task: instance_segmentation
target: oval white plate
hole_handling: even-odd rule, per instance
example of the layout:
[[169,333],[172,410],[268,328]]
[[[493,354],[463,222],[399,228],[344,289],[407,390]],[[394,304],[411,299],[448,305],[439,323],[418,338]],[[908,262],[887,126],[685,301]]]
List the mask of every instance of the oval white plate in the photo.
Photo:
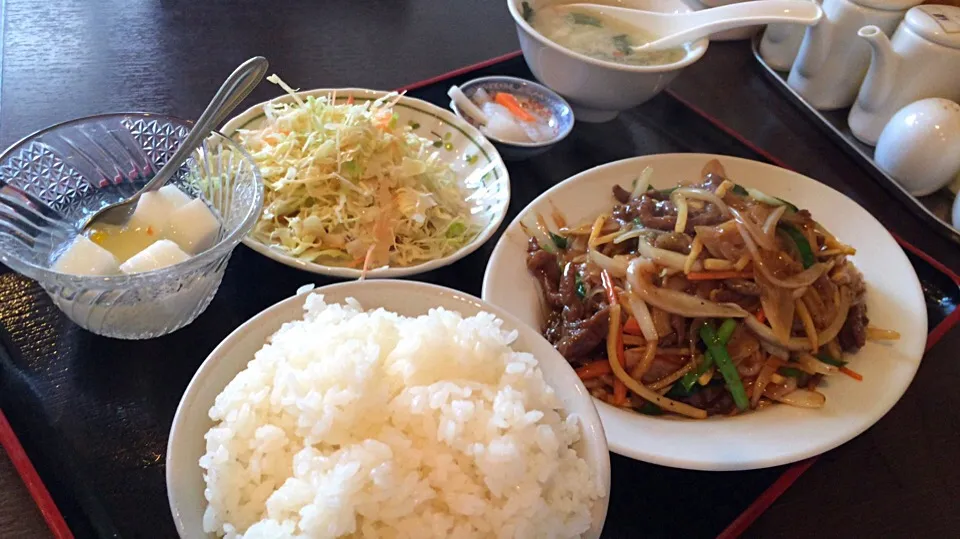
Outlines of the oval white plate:
[[851,368],[864,375],[862,383],[845,376],[832,376],[822,388],[827,397],[825,409],[811,410],[779,405],[744,415],[697,421],[644,416],[596,402],[612,452],[664,466],[702,470],[746,470],[785,464],[823,453],[848,441],[874,424],[899,400],[916,373],[926,342],[927,323],[925,303],[917,276],[900,247],[880,223],[848,197],[812,179],[778,167],[744,159],[701,154],[666,154],[633,158],[593,168],[560,183],[536,199],[510,224],[494,250],[485,274],[482,298],[503,308],[537,329],[543,320],[537,283],[525,269],[526,238],[518,221],[532,211],[547,215],[556,207],[571,224],[594,218],[600,211],[609,211],[615,202],[610,191],[614,184],[628,185],[647,166],[653,167],[653,185],[666,188],[684,179],[697,179],[706,161],[718,157],[731,179],[810,210],[813,216],[839,238],[858,249],[853,259],[866,280],[868,315],[872,325],[898,330],[903,337],[892,344],[868,343],[852,360]]
[[[472,126],[451,112],[421,100],[402,96],[394,107],[401,125],[410,125],[421,136],[440,140],[441,146],[437,148],[441,161],[448,163],[471,194],[471,214],[485,224],[475,239],[451,255],[413,266],[376,268],[367,272],[367,278],[392,278],[413,275],[448,265],[472,253],[490,238],[503,221],[509,204],[510,194],[509,175],[501,157],[492,144]],[[360,278],[361,271],[353,268],[325,265],[300,260],[248,236],[242,242],[261,254],[286,265],[319,274],[345,278]],[[268,103],[291,102],[293,97],[285,95],[273,100],[255,105],[227,122],[220,131],[228,137],[233,137],[238,129],[254,129],[264,121],[263,107]],[[356,101],[372,101],[390,93],[375,90],[347,88],[343,89],[319,89],[297,92],[298,97],[327,96],[335,93],[337,102],[345,102],[352,97]]]
[[[565,359],[539,334],[505,311],[464,293],[435,285],[408,281],[383,280],[377,281],[340,283],[319,288],[312,292],[323,293],[327,302],[341,302],[350,297],[357,299],[365,309],[382,308],[408,316],[424,314],[431,308],[442,307],[469,317],[482,311],[491,313],[503,320],[505,329],[516,329],[519,335],[512,348],[532,353],[538,360],[546,382],[554,388],[566,411],[581,416],[582,436],[575,449],[586,461],[607,495],[593,506],[593,527],[582,537],[592,539],[600,537],[609,502],[610,482],[609,455],[601,422],[591,397]],[[207,414],[219,393],[248,363],[271,335],[285,322],[303,319],[303,305],[308,293],[303,293],[282,301],[259,313],[227,336],[207,358],[195,374],[180,401],[171,428],[166,457],[166,481],[171,511],[180,535],[185,538],[208,537],[202,530],[202,519],[206,504],[202,470],[197,463],[206,450],[204,435],[213,425]]]

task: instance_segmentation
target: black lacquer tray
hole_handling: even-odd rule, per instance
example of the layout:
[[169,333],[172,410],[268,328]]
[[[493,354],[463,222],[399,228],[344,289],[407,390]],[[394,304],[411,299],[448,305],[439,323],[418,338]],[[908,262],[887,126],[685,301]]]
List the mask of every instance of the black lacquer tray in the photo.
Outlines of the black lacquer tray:
[[[57,537],[175,537],[176,533],[167,503],[164,470],[167,435],[178,401],[197,367],[222,339],[244,321],[308,283],[327,284],[333,280],[287,268],[240,245],[231,261],[219,292],[207,311],[188,327],[169,336],[147,341],[120,341],[98,337],[76,327],[60,313],[36,283],[0,267],[0,437]],[[788,466],[744,472],[697,472],[655,466],[612,455],[613,490],[604,537],[732,537],[740,533],[814,462],[810,460]],[[563,179],[597,165],[638,155],[677,152],[715,153],[774,162],[668,93],[664,94],[606,124],[578,124],[571,135],[548,152],[526,161],[508,163],[512,184],[510,212],[502,228],[536,196]],[[922,253],[904,245],[923,285],[927,301],[931,334],[928,347],[960,318],[957,277]],[[446,107],[448,86],[476,77],[498,74],[532,78],[522,58],[514,54],[410,86],[407,94]],[[449,267],[416,277],[479,296],[483,272],[499,234],[475,253]],[[692,518],[691,508],[711,507]]]

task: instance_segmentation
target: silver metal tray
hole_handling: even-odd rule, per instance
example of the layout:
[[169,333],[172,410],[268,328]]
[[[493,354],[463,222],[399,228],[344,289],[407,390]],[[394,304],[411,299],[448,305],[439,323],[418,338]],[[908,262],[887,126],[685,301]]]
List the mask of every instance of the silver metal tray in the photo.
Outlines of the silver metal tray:
[[754,56],[777,88],[821,127],[850,155],[859,162],[868,173],[896,196],[910,206],[916,208],[918,214],[937,229],[943,235],[960,244],[960,231],[951,225],[951,213],[955,196],[946,187],[928,196],[915,197],[900,186],[897,182],[878,167],[873,158],[873,148],[862,143],[853,136],[847,124],[848,108],[831,111],[817,111],[787,84],[787,73],[774,70],[764,61],[758,50],[762,33],[752,39],[752,49]]

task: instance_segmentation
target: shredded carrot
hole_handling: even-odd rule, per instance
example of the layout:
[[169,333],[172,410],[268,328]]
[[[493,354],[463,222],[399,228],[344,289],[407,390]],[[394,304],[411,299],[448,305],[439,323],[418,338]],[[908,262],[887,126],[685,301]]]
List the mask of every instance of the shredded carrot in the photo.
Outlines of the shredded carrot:
[[[608,271],[605,269],[601,271],[601,282],[606,293],[609,304],[614,305],[620,303],[613,285],[612,279]],[[619,320],[617,322],[619,325]]]
[[502,92],[498,92],[495,96],[495,101],[509,110],[513,115],[522,120],[528,122],[536,121],[534,117],[523,109],[515,97],[511,94]]
[[350,105],[354,104],[355,98],[354,100],[354,96],[350,95],[347,100],[347,104]]
[[722,271],[717,271],[713,272],[692,272],[687,274],[686,278],[691,281],[706,280],[721,280],[737,278],[749,279],[753,277],[752,272]]
[[364,280],[369,269],[371,259],[374,253],[377,244],[372,244],[368,249],[364,258],[362,268],[361,275],[359,280]]
[[626,322],[623,327],[624,334],[625,333],[638,336],[642,335],[642,331],[640,327],[636,318],[631,316]]
[[755,317],[761,324],[765,323],[766,319],[765,313],[762,307],[761,308],[760,307],[755,315]]
[[611,373],[612,369],[609,363],[606,359],[594,361],[576,369],[576,373],[581,380],[588,380],[597,378]]
[[[625,365],[625,360],[623,338],[623,333],[620,326],[620,319],[621,309],[609,273],[605,269],[601,273],[601,280],[606,291],[610,307],[608,337],[607,347],[608,351],[608,362],[616,361],[621,368]],[[618,377],[614,382],[614,389],[613,404],[620,406],[625,405],[627,398],[627,389],[625,385]]]
[[863,379],[862,375],[844,366],[839,368],[839,371],[854,379],[858,381],[862,381]]

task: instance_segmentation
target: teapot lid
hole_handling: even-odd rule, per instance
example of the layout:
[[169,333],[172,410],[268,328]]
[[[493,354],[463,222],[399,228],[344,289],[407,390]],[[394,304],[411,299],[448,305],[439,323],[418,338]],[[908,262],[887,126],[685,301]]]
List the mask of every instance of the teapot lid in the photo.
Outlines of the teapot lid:
[[908,28],[923,38],[935,43],[948,47],[960,49],[960,7],[944,5],[922,5],[910,9],[905,16],[905,23]]

